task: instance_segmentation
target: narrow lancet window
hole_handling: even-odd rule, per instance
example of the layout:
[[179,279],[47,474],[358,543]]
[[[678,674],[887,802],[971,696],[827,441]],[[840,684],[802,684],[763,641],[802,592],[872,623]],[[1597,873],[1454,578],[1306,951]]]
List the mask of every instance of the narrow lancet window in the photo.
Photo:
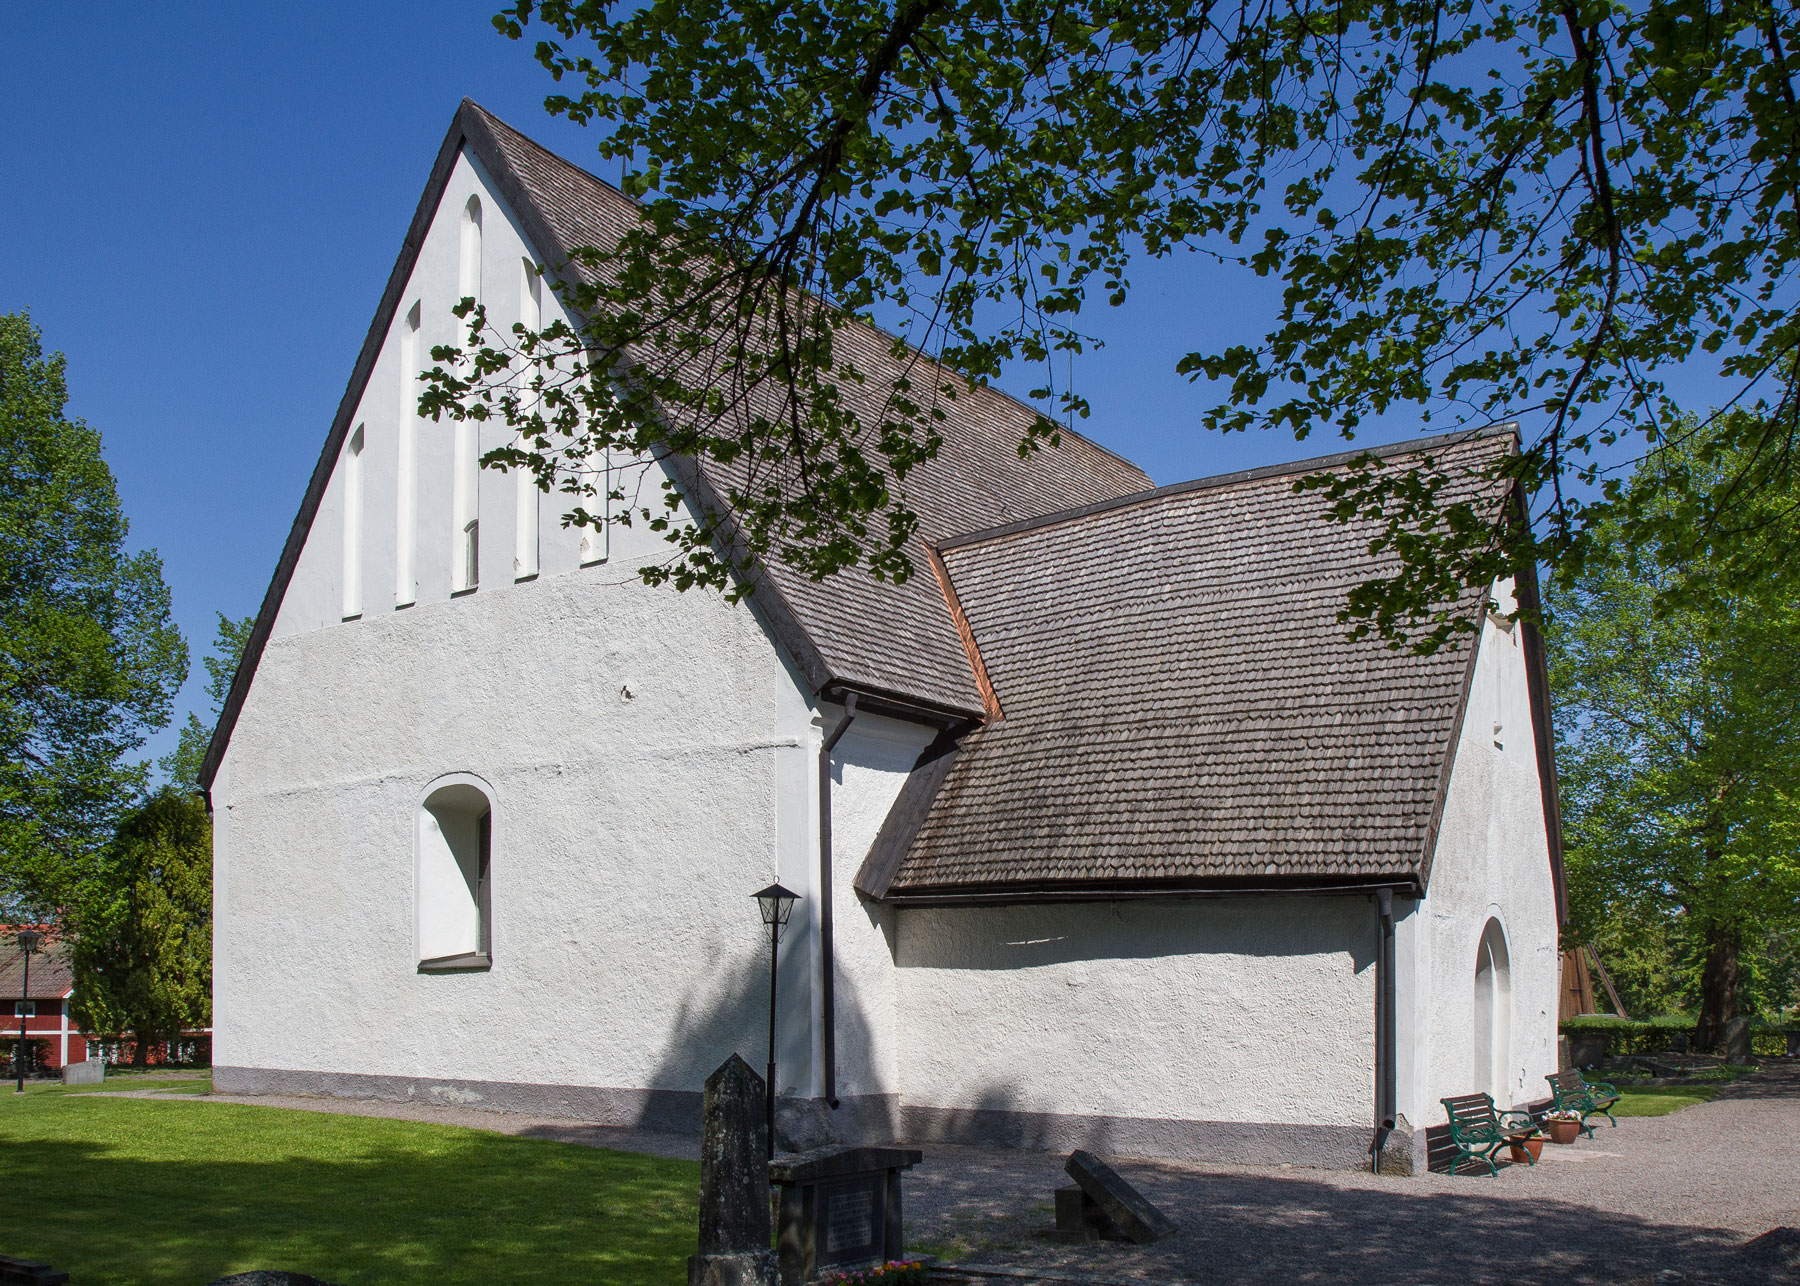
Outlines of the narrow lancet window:
[[[529,579],[539,573],[539,542],[540,494],[535,475],[529,468],[515,469],[515,548],[514,569],[515,579]],[[532,261],[523,260],[519,322],[528,332],[537,332],[542,326],[542,278]],[[537,409],[537,397],[527,389],[521,392],[521,414],[528,417]],[[534,368],[527,362],[522,364],[520,379],[528,385],[534,376]],[[522,431],[515,445],[523,450],[529,446]]]
[[416,599],[416,551],[417,529],[416,500],[416,455],[419,358],[420,304],[415,302],[403,321],[400,348],[400,401],[397,418],[395,606],[409,607]]
[[452,514],[453,518],[451,565],[453,569],[452,593],[461,593],[477,588],[479,581],[479,435],[477,422],[465,419],[456,423]]
[[590,493],[581,499],[581,507],[601,521],[599,526],[583,526],[580,549],[580,562],[583,566],[606,562],[610,552],[610,522],[606,521],[610,514],[610,493],[612,486],[609,451],[596,449],[589,457],[585,480],[591,489]]
[[482,207],[479,197],[472,195],[464,207],[461,224],[458,297],[479,299],[481,294],[482,247]]
[[343,460],[343,522],[342,617],[346,620],[355,619],[362,614],[363,586],[362,576],[364,507],[363,490],[363,455],[365,443],[365,426],[359,425],[351,436]]

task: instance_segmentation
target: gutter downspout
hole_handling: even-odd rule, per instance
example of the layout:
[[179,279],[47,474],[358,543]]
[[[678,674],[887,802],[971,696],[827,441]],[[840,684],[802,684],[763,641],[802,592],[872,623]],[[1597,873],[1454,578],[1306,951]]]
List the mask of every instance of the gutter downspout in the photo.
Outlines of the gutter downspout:
[[822,964],[822,1055],[825,1099],[829,1108],[835,1110],[840,1105],[836,1090],[835,1012],[835,964],[833,938],[833,909],[832,789],[831,766],[832,752],[855,718],[857,699],[855,693],[846,693],[844,700],[844,717],[821,743],[818,766],[820,871],[819,876],[819,929]]
[[1375,1128],[1371,1147],[1372,1171],[1380,1174],[1382,1150],[1397,1121],[1396,1038],[1395,928],[1391,890],[1384,888],[1376,891],[1378,931],[1375,1031]]

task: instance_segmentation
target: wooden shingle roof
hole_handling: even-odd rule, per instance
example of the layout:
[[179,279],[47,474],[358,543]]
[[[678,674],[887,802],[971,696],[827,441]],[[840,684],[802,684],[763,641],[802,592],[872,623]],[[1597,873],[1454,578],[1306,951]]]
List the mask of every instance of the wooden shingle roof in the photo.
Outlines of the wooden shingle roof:
[[[69,994],[73,985],[73,975],[69,948],[61,942],[50,942],[31,956],[29,974],[29,995],[23,991],[25,969],[23,952],[10,940],[0,941],[0,1000],[59,1000]],[[0,1030],[4,1029],[5,1019],[0,1016]]]
[[[1348,636],[1337,616],[1349,589],[1385,568],[1368,550],[1373,524],[1329,522],[1318,492],[1295,493],[1294,476],[1347,462],[1346,456],[1162,489],[1083,512],[947,542],[941,554],[1004,716],[964,738],[904,852],[873,853],[858,887],[897,900],[1089,893],[1107,888],[1286,887],[1422,882],[1473,653],[1471,634],[1427,657]],[[1480,486],[1498,511],[1503,493],[1479,471],[1515,445],[1510,434],[1436,439],[1382,452],[1403,468],[1425,453],[1465,494]],[[1474,620],[1486,596],[1471,589],[1455,607]]]

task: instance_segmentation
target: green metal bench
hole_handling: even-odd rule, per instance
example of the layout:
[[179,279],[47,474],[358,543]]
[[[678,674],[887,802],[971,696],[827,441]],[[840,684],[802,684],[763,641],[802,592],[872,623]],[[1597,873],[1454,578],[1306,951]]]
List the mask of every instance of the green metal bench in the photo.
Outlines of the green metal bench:
[[[1451,1141],[1457,1154],[1452,1166],[1453,1171],[1466,1161],[1485,1163],[1494,1176],[1499,1170],[1494,1159],[1501,1148],[1515,1142],[1522,1142],[1538,1133],[1530,1113],[1510,1111],[1497,1112],[1490,1094],[1480,1093],[1440,1099],[1448,1115]],[[1535,1166],[1536,1160],[1526,1150],[1529,1163]]]
[[1553,1100],[1551,1110],[1579,1112],[1581,1119],[1581,1132],[1592,1138],[1593,1131],[1586,1121],[1589,1116],[1602,1115],[1616,1128],[1616,1122],[1610,1109],[1619,1102],[1620,1094],[1613,1085],[1603,1082],[1587,1082],[1577,1070],[1571,1069],[1545,1076],[1551,1087]]

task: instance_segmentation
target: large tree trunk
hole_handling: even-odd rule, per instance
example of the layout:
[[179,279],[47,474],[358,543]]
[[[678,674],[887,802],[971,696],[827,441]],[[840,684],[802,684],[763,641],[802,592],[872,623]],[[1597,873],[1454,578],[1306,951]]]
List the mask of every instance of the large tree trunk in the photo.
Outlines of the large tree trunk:
[[135,1068],[143,1068],[147,1066],[148,1055],[151,1041],[143,1032],[134,1032],[134,1045],[131,1066]]
[[1710,928],[1705,932],[1706,952],[1701,981],[1701,1009],[1696,1031],[1696,1045],[1702,1049],[1712,1049],[1722,1044],[1726,1024],[1737,1015],[1737,992],[1740,974],[1739,970],[1740,934],[1734,929]]

